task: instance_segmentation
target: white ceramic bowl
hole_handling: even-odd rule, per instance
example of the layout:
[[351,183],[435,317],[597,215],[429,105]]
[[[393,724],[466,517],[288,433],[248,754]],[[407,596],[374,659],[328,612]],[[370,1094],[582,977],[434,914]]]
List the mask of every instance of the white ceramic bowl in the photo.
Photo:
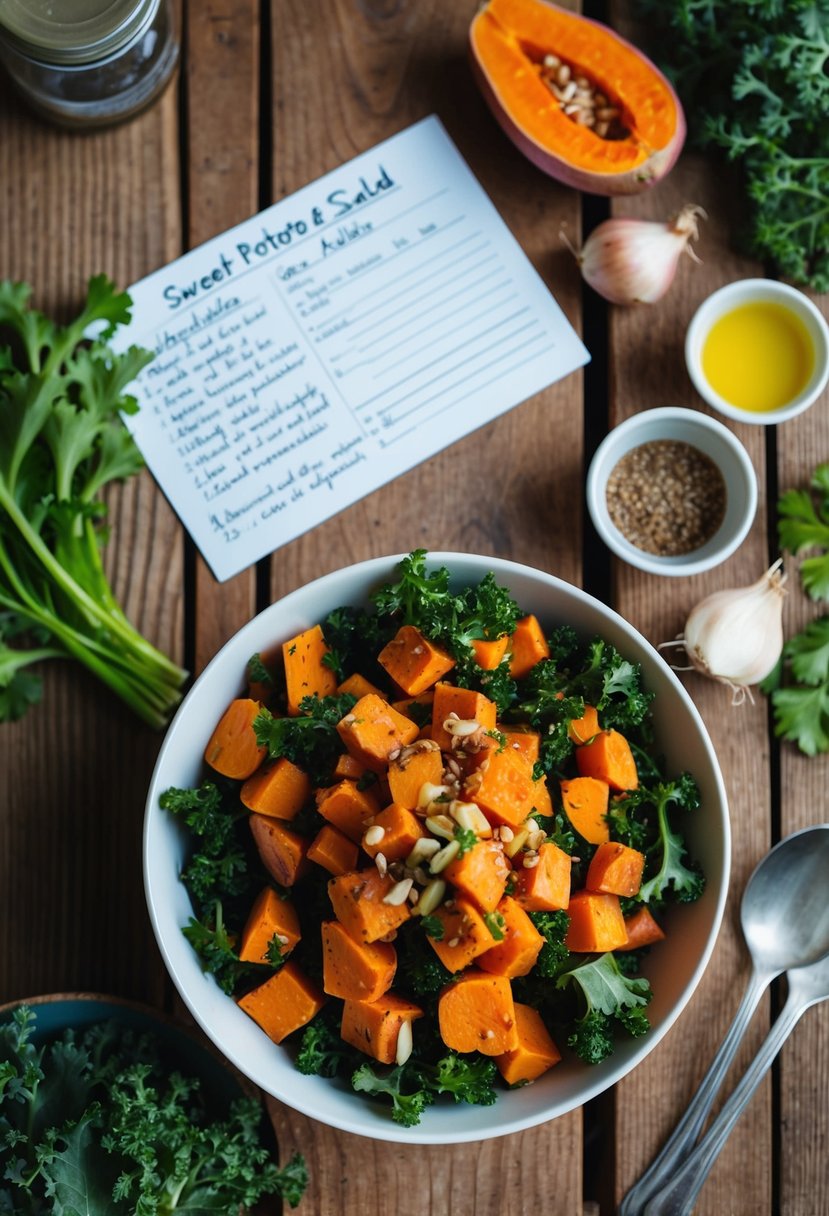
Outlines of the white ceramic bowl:
[[641,1039],[621,1039],[613,1057],[593,1067],[567,1057],[534,1085],[500,1093],[496,1104],[486,1107],[453,1104],[428,1107],[419,1126],[406,1129],[393,1123],[386,1107],[352,1093],[346,1084],[297,1073],[285,1048],[275,1045],[202,970],[182,931],[191,913],[189,898],[178,877],[189,847],[184,832],[157,804],[165,788],[198,784],[202,774],[202,752],[220,714],[243,686],[247,658],[317,622],[338,605],[364,603],[372,590],[391,579],[398,557],[375,559],[332,573],[294,592],[261,613],[228,642],[203,672],[181,705],[162,746],[148,795],[144,839],[145,887],[152,924],[167,967],[185,1003],[215,1045],[258,1086],[299,1111],[332,1126],[376,1139],[420,1144],[475,1141],[531,1127],[582,1105],[623,1077],[656,1046],[680,1014],[699,981],[714,945],[725,902],[730,858],[730,836],[725,791],[713,747],[693,703],[661,656],[622,618],[592,597],[546,573],[502,560],[461,554],[430,554],[430,565],[447,565],[457,586],[478,582],[491,569],[500,583],[509,587],[523,610],[535,612],[548,628],[565,621],[587,635],[601,634],[631,660],[641,662],[648,686],[655,692],[657,738],[672,773],[688,769],[699,780],[702,808],[687,820],[689,846],[704,868],[708,884],[700,901],[672,911],[667,939],[652,950],[646,968],[655,992],[649,1011],[653,1030]]
[[[732,282],[712,293],[699,307],[693,317],[686,334],[685,359],[689,375],[698,393],[710,406],[726,417],[749,424],[768,425],[781,423],[799,414],[811,406],[825,390],[829,381],[829,326],[818,308],[804,293],[789,285],[770,279],[746,279]],[[739,306],[759,301],[766,301],[779,304],[791,310],[803,323],[811,339],[814,350],[814,366],[811,376],[799,394],[784,406],[777,409],[756,412],[733,405],[714,390],[703,372],[702,354],[705,341],[714,323],[726,313]]]
[[[631,416],[612,430],[599,445],[589,467],[586,483],[586,496],[588,509],[596,531],[611,551],[631,565],[649,573],[667,576],[687,576],[713,568],[731,555],[744,540],[754,519],[757,505],[757,481],[753,465],[743,445],[725,425],[700,412],[676,407],[664,407],[641,412]],[[658,440],[681,441],[694,446],[716,464],[724,478],[727,496],[724,517],[715,534],[704,544],[686,554],[671,556],[652,554],[632,544],[613,522],[607,507],[606,490],[608,479],[619,460],[629,451],[645,443]]]

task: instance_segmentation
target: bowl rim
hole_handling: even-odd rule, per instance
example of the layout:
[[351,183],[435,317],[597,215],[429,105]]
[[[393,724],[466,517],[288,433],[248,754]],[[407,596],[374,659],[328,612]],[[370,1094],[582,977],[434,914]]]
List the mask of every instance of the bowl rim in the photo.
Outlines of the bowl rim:
[[[154,935],[172,982],[196,1022],[232,1065],[263,1090],[300,1113],[340,1130],[381,1141],[409,1144],[469,1143],[532,1128],[573,1110],[617,1083],[654,1049],[674,1024],[697,988],[717,942],[728,893],[731,859],[731,837],[727,795],[716,752],[698,709],[664,658],[623,616],[583,590],[551,574],[507,559],[447,551],[428,551],[428,567],[447,566],[457,582],[490,569],[507,586],[510,576],[541,584],[551,592],[571,597],[602,618],[603,624],[640,650],[672,688],[695,727],[699,744],[707,760],[717,805],[721,840],[720,863],[716,873],[706,872],[708,890],[716,888],[715,902],[708,904],[710,924],[703,948],[680,994],[657,1026],[603,1062],[586,1071],[576,1099],[550,1103],[540,1112],[504,1118],[495,1126],[463,1126],[465,1116],[452,1107],[458,1126],[437,1130],[430,1128],[428,1109],[421,1124],[405,1129],[386,1117],[369,1122],[370,1106],[349,1094],[349,1116],[320,1110],[311,1088],[298,1084],[278,1093],[253,1072],[237,1042],[220,1042],[214,1037],[209,1018],[179,973],[172,951],[173,935],[168,942],[164,931],[165,911],[155,900],[151,833],[161,813],[157,802],[167,755],[176,743],[190,704],[198,699],[205,685],[231,654],[245,657],[239,664],[239,684],[250,649],[246,640],[273,616],[284,615],[312,593],[327,592],[347,577],[359,577],[366,588],[387,580],[405,553],[374,558],[335,570],[291,591],[254,617],[225,643],[198,677],[180,705],[160,749],[147,794],[143,839],[143,863],[146,900]],[[205,978],[192,951],[184,964],[189,976]],[[497,1106],[463,1108],[466,1112],[503,1110],[508,1094],[500,1094]],[[180,924],[171,924],[177,934],[179,951],[184,940]],[[289,1077],[296,1081],[302,1076],[290,1066]],[[233,1000],[215,988],[223,1002]],[[321,1080],[315,1077],[303,1077],[304,1082]],[[337,606],[329,594],[330,608]]]
[[[690,576],[712,569],[732,555],[745,539],[755,518],[758,502],[758,489],[756,472],[746,449],[737,436],[720,421],[697,410],[668,406],[643,410],[629,416],[610,431],[598,445],[588,468],[585,491],[588,510],[594,526],[601,539],[614,554],[629,564],[647,573],[670,577]],[[688,554],[665,557],[648,553],[633,545],[613,523],[606,505],[605,490],[608,478],[619,459],[645,439],[635,441],[636,432],[655,428],[662,431],[661,438],[671,438],[677,431],[686,442],[694,443],[693,432],[708,435],[728,459],[729,468],[723,468],[723,461],[709,452],[725,479],[731,503],[740,509],[728,535],[722,533],[728,521],[728,511],[719,529],[704,545]]]
[[[695,389],[707,404],[729,419],[751,425],[765,426],[778,424],[797,416],[813,405],[829,384],[829,324],[815,303],[803,292],[791,285],[777,280],[756,277],[735,280],[718,288],[703,300],[694,313],[686,331],[684,354],[687,371]],[[806,324],[815,347],[815,367],[808,383],[792,402],[775,410],[753,412],[733,405],[714,390],[702,372],[701,355],[703,342],[712,324],[727,310],[738,303],[766,299],[786,303]]]

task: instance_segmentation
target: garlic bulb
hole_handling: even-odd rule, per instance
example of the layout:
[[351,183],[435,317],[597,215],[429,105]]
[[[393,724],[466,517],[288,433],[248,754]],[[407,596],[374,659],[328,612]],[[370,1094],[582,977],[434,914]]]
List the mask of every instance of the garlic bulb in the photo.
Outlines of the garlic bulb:
[[700,207],[688,203],[671,221],[664,223],[621,217],[609,219],[598,225],[588,238],[580,252],[569,246],[578,260],[583,278],[596,291],[611,303],[623,305],[655,302],[664,296],[673,281],[680,255],[684,252],[698,261],[689,242],[698,237],[698,218],[706,215]]
[[786,576],[779,558],[758,581],[750,586],[719,591],[707,596],[694,607],[688,616],[683,633],[676,642],[662,645],[683,645],[693,669],[728,685],[733,689],[735,705],[752,696],[748,686],[759,683],[769,675],[779,660],[783,649],[782,609]]

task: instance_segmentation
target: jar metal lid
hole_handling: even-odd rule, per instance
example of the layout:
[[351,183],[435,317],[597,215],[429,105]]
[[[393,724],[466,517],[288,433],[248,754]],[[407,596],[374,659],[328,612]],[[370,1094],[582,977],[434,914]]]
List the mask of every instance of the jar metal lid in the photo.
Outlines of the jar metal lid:
[[55,64],[67,65],[88,63],[102,59],[114,53],[140,31],[158,6],[159,0],[2,0],[0,7],[0,25],[8,40],[19,51],[33,58]]

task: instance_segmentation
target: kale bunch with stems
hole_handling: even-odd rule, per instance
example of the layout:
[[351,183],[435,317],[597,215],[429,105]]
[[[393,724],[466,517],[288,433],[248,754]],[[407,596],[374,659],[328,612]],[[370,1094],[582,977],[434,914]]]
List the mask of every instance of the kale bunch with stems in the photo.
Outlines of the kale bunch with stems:
[[0,720],[18,719],[41,697],[41,679],[28,668],[49,658],[74,658],[83,664],[151,726],[162,727],[179,700],[186,673],[149,643],[128,621],[107,580],[101,557],[106,509],[100,494],[109,483],[128,479],[143,465],[140,454],[120,415],[135,412],[138,404],[125,390],[153,355],[135,346],[118,355],[108,343],[116,328],[129,322],[131,301],[102,275],[90,279],[86,301],[78,317],[61,327],[30,307],[30,288],[24,283],[0,282]]

